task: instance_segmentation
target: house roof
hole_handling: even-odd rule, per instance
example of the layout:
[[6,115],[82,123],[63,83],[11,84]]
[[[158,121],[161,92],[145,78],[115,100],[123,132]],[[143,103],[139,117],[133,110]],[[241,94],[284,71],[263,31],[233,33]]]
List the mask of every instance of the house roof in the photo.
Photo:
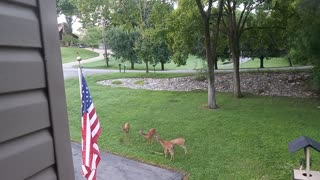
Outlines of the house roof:
[[[65,33],[65,26],[68,26],[67,23],[63,22],[62,23],[58,23],[58,32]],[[73,33],[71,34],[74,38],[78,39],[79,37],[79,36]]]
[[288,148],[291,153],[293,153],[305,147],[311,147],[316,150],[320,152],[320,143],[310,138],[305,136],[302,136],[294,140],[288,144]]
[[65,27],[66,23],[58,23],[58,29],[59,33],[60,31],[64,32],[64,25]]

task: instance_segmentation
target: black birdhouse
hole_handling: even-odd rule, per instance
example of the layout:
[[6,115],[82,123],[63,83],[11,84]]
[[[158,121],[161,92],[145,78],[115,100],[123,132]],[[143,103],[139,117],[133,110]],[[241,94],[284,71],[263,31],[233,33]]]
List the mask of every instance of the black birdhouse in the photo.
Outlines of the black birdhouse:
[[295,169],[293,171],[293,179],[296,180],[320,180],[320,172],[318,171],[310,171],[310,148],[312,148],[319,152],[320,152],[320,143],[313,140],[305,136],[303,136],[296,139],[288,144],[288,148],[291,153],[293,153],[303,148],[304,148],[305,158],[306,165],[304,170],[302,165],[299,170]]

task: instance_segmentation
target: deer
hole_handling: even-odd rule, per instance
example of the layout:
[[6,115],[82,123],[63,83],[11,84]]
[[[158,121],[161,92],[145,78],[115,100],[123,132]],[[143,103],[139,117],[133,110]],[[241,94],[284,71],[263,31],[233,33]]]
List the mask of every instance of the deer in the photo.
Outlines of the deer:
[[160,143],[163,149],[165,158],[167,158],[167,156],[168,150],[171,156],[170,161],[173,161],[174,159],[174,147],[173,143],[169,141],[163,140],[157,135],[155,137],[157,141],[158,142]]
[[156,133],[156,130],[153,128],[151,128],[148,133],[144,133],[144,130],[142,129],[139,131],[142,136],[147,139],[148,139],[149,143],[152,143],[152,139]]
[[177,138],[169,141],[174,145],[177,145],[183,148],[185,152],[186,155],[187,153],[187,149],[185,145],[185,139],[181,138]]
[[121,130],[127,135],[128,135],[130,128],[130,127],[129,123],[126,122],[122,128],[121,126]]

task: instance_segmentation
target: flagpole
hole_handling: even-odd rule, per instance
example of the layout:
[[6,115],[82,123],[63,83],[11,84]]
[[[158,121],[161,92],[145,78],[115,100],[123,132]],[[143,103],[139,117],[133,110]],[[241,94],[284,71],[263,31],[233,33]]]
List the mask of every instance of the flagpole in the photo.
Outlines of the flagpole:
[[80,63],[82,59],[79,55],[77,58],[76,58],[79,64],[78,71],[79,82],[80,96],[80,100],[82,100],[82,76],[81,63]]

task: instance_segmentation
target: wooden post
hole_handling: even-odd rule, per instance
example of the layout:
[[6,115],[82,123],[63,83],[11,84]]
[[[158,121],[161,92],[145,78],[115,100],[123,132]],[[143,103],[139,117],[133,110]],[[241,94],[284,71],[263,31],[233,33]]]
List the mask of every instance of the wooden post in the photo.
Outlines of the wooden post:
[[311,179],[309,178],[310,174],[310,147],[306,147],[305,149],[306,161],[306,167],[307,179]]

